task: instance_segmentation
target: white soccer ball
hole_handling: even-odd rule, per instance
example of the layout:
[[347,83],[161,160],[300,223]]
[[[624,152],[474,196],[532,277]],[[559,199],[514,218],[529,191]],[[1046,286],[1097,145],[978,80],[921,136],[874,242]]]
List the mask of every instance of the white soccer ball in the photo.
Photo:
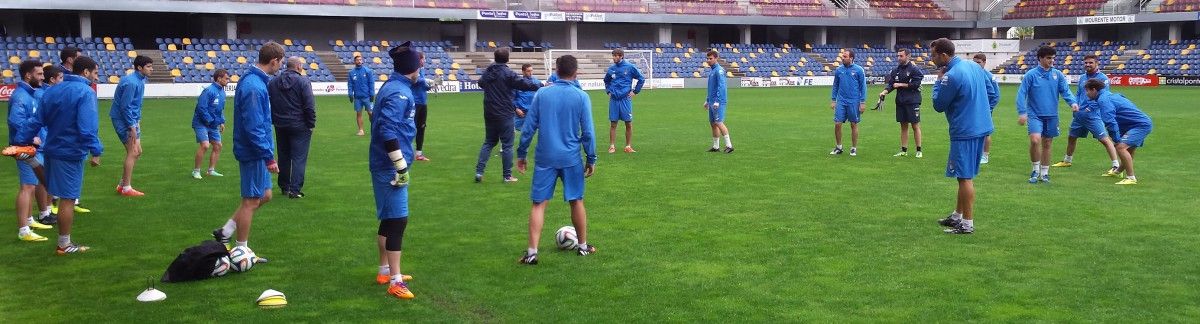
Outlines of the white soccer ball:
[[243,272],[248,271],[253,267],[256,257],[255,253],[250,248],[242,246],[239,246],[229,251],[229,258],[231,262],[231,269],[237,272]]
[[576,231],[573,226],[564,226],[557,230],[555,237],[557,245],[560,249],[567,250],[576,249],[579,244]]
[[217,277],[226,275],[232,267],[232,263],[231,259],[227,256],[223,256],[216,261],[212,274],[213,277]]

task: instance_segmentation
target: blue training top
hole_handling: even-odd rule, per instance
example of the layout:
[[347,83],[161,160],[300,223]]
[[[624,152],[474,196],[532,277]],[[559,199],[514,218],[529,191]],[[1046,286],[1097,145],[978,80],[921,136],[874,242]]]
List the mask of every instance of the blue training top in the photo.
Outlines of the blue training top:
[[539,89],[536,93],[526,118],[517,152],[518,158],[523,160],[527,158],[528,148],[536,132],[538,138],[535,165],[544,168],[565,168],[575,166],[581,162],[580,155],[581,148],[585,155],[587,164],[594,165],[597,159],[594,136],[594,128],[591,110],[591,102],[587,93],[565,80],[559,80],[549,86]]

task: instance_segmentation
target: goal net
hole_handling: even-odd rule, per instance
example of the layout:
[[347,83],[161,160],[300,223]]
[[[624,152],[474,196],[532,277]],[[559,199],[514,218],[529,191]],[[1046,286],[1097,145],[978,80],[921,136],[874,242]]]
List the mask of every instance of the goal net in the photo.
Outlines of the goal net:
[[[554,63],[557,58],[566,55],[572,55],[578,60],[579,66],[577,73],[577,79],[583,83],[588,80],[602,81],[607,70],[612,64],[611,50],[556,50],[545,51],[544,60],[544,66],[545,72],[544,77],[549,78],[550,74],[554,73]],[[624,59],[637,67],[645,79],[643,89],[652,89],[654,74],[653,64],[654,52],[649,50],[625,50]]]

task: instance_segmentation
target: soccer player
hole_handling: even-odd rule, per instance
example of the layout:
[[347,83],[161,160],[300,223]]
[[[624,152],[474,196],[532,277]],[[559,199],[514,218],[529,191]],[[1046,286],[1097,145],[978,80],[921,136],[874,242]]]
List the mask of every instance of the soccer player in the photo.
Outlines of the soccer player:
[[880,100],[893,91],[899,92],[895,98],[896,110],[896,119],[900,126],[900,141],[901,151],[894,155],[895,157],[908,156],[908,128],[912,129],[916,147],[915,157],[919,158],[923,156],[921,144],[920,111],[921,97],[920,86],[924,75],[922,70],[909,61],[909,54],[907,49],[902,48],[897,51],[897,59],[899,64],[887,77],[885,89],[880,95]]
[[79,56],[72,62],[73,74],[65,77],[63,83],[48,88],[38,103],[38,111],[35,124],[20,130],[16,143],[31,143],[39,128],[45,127],[47,136],[42,142],[44,158],[44,168],[48,192],[52,195],[63,198],[59,200],[58,228],[59,234],[56,253],[62,255],[86,252],[90,247],[76,244],[71,240],[75,201],[80,196],[83,178],[83,161],[89,153],[91,166],[99,166],[103,148],[98,136],[98,104],[96,92],[90,87],[98,78],[97,63],[87,56]]
[[212,74],[213,83],[204,89],[197,100],[192,125],[196,135],[196,140],[199,145],[195,155],[192,177],[196,179],[201,179],[201,165],[205,152],[211,148],[207,174],[211,176],[219,177],[224,176],[216,171],[216,165],[223,147],[221,135],[225,129],[225,119],[223,114],[226,98],[224,88],[230,81],[230,77],[227,71],[223,69],[218,69]]
[[491,151],[499,141],[501,145],[501,156],[503,163],[503,182],[512,183],[519,180],[512,176],[512,145],[514,133],[514,116],[523,117],[525,112],[518,111],[513,105],[513,90],[535,91],[542,85],[530,81],[513,72],[507,65],[509,59],[510,49],[505,46],[494,51],[494,63],[486,68],[479,80],[479,86],[484,92],[484,105],[485,139],[480,150],[475,171],[475,183],[481,182],[487,162],[491,155]]
[[[992,76],[991,72],[986,70],[986,64],[987,56],[982,53],[976,53],[973,57],[973,61],[985,69],[994,87],[997,89],[997,93],[999,93],[1000,89],[999,85]],[[983,153],[980,164],[989,164],[989,159],[991,143],[991,136],[989,135],[984,138],[984,146]],[[990,111],[993,112],[998,101],[990,106]]]
[[1051,154],[1053,138],[1059,136],[1058,100],[1060,98],[1071,105],[1072,111],[1079,111],[1075,96],[1070,91],[1067,78],[1061,71],[1053,67],[1056,51],[1052,46],[1042,46],[1037,52],[1039,67],[1029,70],[1023,77],[1016,98],[1019,125],[1027,125],[1030,143],[1030,158],[1033,169],[1028,183],[1035,184],[1041,181],[1049,184],[1049,158]]
[[[608,154],[616,151],[615,146],[616,128],[619,121],[624,121],[626,139],[624,152],[629,153],[637,152],[631,146],[633,127],[632,99],[641,91],[645,79],[636,66],[624,60],[624,53],[623,49],[618,48],[611,51],[613,64],[607,69],[604,79],[606,93],[609,97],[610,143]],[[637,80],[636,86],[631,82]]]
[[1116,173],[1106,173],[1105,176],[1121,177],[1121,173],[1125,173],[1125,178],[1115,184],[1122,185],[1137,185],[1137,179],[1134,173],[1134,164],[1133,159],[1136,149],[1143,146],[1145,139],[1152,130],[1152,122],[1150,118],[1128,99],[1122,95],[1104,90],[1109,87],[1103,82],[1097,79],[1090,79],[1085,84],[1086,98],[1089,99],[1089,104],[1099,106],[1100,111],[1113,111],[1118,128],[1121,132],[1119,144],[1117,144],[1116,149],[1121,159],[1121,164]]
[[[42,91],[37,92],[40,101],[40,96],[45,93],[45,89],[63,82],[64,76],[72,73],[68,70],[64,71],[61,65],[59,66],[48,66],[43,68],[45,79]],[[49,203],[49,209],[43,208],[42,215],[38,220],[44,224],[52,224],[56,222],[56,216],[58,209],[57,205],[58,197],[54,197]],[[80,199],[75,199],[74,213],[89,213],[92,211],[82,206]],[[44,184],[38,188],[38,195],[41,195],[44,190]],[[77,54],[70,58],[72,62]]]
[[953,213],[938,223],[949,228],[944,233],[957,234],[973,234],[975,190],[973,186],[973,179],[978,174],[985,137],[994,130],[990,109],[999,101],[999,95],[988,73],[977,64],[968,63],[956,56],[953,42],[945,38],[941,38],[931,43],[931,59],[939,68],[939,76],[934,85],[932,97],[935,110],[946,114],[951,142],[945,176],[957,178],[958,190],[956,207]]
[[424,145],[427,116],[428,112],[427,102],[428,92],[433,87],[434,81],[426,78],[423,68],[424,66],[425,57],[423,52],[417,52],[420,56],[421,68],[417,70],[419,74],[417,81],[413,85],[413,97],[416,104],[416,110],[415,121],[417,126],[415,141],[416,155],[415,160],[420,161],[430,161],[428,157],[424,155],[422,150]]
[[854,63],[855,52],[851,49],[845,49],[839,56],[841,64],[835,71],[835,77],[833,83],[831,99],[831,108],[834,112],[833,120],[835,124],[834,130],[836,145],[829,155],[843,154],[842,137],[842,124],[847,121],[851,123],[852,136],[852,145],[850,151],[850,156],[857,156],[856,148],[858,141],[858,124],[860,120],[860,116],[865,110],[865,99],[867,88],[864,68]]
[[727,93],[725,69],[719,63],[719,54],[715,49],[710,49],[706,54],[706,58],[707,62],[711,68],[707,83],[707,94],[704,108],[707,110],[713,137],[711,146],[708,152],[718,152],[720,139],[723,138],[726,144],[725,153],[732,153],[734,150],[725,121],[725,114],[727,106]]
[[356,113],[356,120],[358,128],[357,135],[361,136],[365,135],[363,126],[362,111],[366,110],[369,120],[373,110],[372,106],[375,96],[375,85],[374,81],[376,77],[374,73],[370,68],[363,65],[363,56],[355,56],[354,63],[356,67],[349,72],[347,84],[349,100],[350,100]]
[[142,196],[145,194],[131,187],[132,175],[136,162],[142,153],[140,138],[140,124],[144,95],[145,84],[153,70],[152,59],[146,56],[138,55],[133,62],[135,72],[122,77],[115,91],[110,110],[110,115],[116,134],[126,149],[126,155],[124,162],[123,175],[116,189],[117,193],[123,196],[132,197]]
[[[9,100],[9,109],[7,120],[9,131],[10,145],[17,145],[42,144],[41,140],[47,135],[40,129],[29,131],[38,134],[30,143],[21,143],[16,141],[22,129],[28,127],[40,126],[35,120],[38,107],[36,88],[40,87],[44,76],[41,62],[34,60],[27,60],[20,63],[18,71],[21,77]],[[18,239],[32,242],[49,240],[33,232],[32,229],[52,229],[52,226],[40,223],[31,216],[34,197],[40,184],[38,177],[34,172],[34,165],[40,165],[41,156],[35,156],[33,161],[16,161],[18,177],[20,184],[15,204],[17,217],[18,233]]]
[[[1110,175],[1116,175],[1120,163],[1112,138],[1119,135],[1116,125],[1115,118],[1112,111],[1097,111],[1089,109],[1083,109],[1074,113],[1070,127],[1066,154],[1063,160],[1052,165],[1054,167],[1071,167],[1078,138],[1086,137],[1089,132],[1105,147],[1112,163],[1111,169],[1106,173]],[[1088,80],[1095,79],[1102,81],[1105,86],[1099,91],[1108,92],[1109,78],[1099,70],[1097,55],[1088,54],[1084,60],[1085,73],[1080,75],[1076,93],[1077,102],[1082,103],[1085,98],[1085,85]]]
[[60,61],[62,62],[58,67],[63,74],[68,75],[73,74],[73,65],[78,57],[82,56],[82,52],[79,48],[72,46],[63,48],[60,52]]
[[415,296],[407,287],[406,280],[411,280],[410,276],[402,275],[400,269],[402,241],[409,217],[408,194],[410,163],[414,155],[413,140],[416,130],[414,118],[416,113],[412,90],[416,82],[423,82],[419,77],[420,62],[419,53],[411,48],[409,41],[388,51],[393,63],[394,72],[380,89],[375,104],[377,111],[372,117],[372,128],[369,152],[369,164],[379,224],[377,232],[377,239],[380,256],[380,266],[376,281],[381,284],[388,284],[388,293],[402,299],[411,299]]
[[[521,115],[527,116],[530,107],[535,93],[534,91],[513,90],[514,101],[513,103],[517,110],[521,111]],[[533,76],[532,64],[523,64],[521,68],[522,77],[532,82],[543,84],[540,80]],[[525,117],[518,116],[514,116],[514,124],[516,131],[521,132],[525,121]],[[551,83],[546,83],[544,84],[548,85]]]
[[[529,147],[536,132],[538,139],[531,193],[532,204],[529,221],[529,244],[527,250],[519,260],[521,264],[538,265],[538,246],[544,222],[545,209],[553,195],[556,183],[560,178],[563,185],[563,197],[570,205],[572,222],[577,232],[580,244],[577,249],[578,255],[585,256],[596,252],[596,248],[587,241],[587,218],[584,202],[585,178],[594,175],[596,159],[594,129],[589,96],[570,82],[575,79],[578,66],[577,60],[572,55],[564,55],[555,61],[560,79],[553,84],[538,91],[531,105],[518,149],[518,169],[522,174],[528,169],[527,156]],[[586,162],[580,159],[581,150],[586,157]]]
[[[222,243],[229,243],[231,237],[235,239],[237,246],[247,247],[254,212],[272,199],[271,173],[278,173],[278,166],[274,158],[274,147],[270,103],[267,86],[269,78],[281,69],[284,58],[284,48],[276,42],[268,42],[260,48],[257,61],[248,71],[237,84],[234,97],[234,109],[233,152],[239,163],[242,201],[230,219],[221,227],[212,232],[213,238]],[[255,262],[263,262],[262,258],[258,258]]]

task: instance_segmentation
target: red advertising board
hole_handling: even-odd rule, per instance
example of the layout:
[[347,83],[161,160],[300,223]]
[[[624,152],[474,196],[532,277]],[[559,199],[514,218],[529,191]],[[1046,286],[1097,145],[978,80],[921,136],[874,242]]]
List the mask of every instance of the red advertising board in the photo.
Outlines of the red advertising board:
[[15,90],[16,86],[15,84],[4,84],[0,86],[0,101],[8,101],[11,96]]
[[1157,87],[1160,83],[1160,78],[1156,75],[1113,75],[1109,77],[1110,85],[1115,86],[1136,86]]

